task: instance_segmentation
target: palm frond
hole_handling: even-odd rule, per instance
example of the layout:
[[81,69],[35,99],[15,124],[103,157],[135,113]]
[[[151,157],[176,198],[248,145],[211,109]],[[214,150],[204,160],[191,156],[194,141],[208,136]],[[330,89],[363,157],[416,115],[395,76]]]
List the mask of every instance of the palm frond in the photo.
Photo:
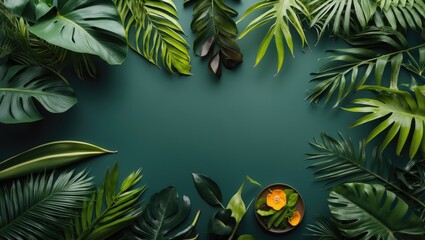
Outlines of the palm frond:
[[6,187],[0,190],[0,239],[61,239],[60,230],[69,226],[69,220],[75,215],[75,209],[80,208],[87,195],[90,194],[92,186],[91,180],[84,171],[76,174],[73,171],[60,174],[55,180],[54,173],[49,175],[45,174],[34,177],[32,176],[24,181],[14,181],[10,188]]
[[379,5],[379,9],[374,16],[374,21],[377,26],[385,25],[389,25],[395,30],[401,28],[405,30],[409,28],[415,29],[417,28],[421,29],[425,20],[425,2],[422,0],[381,0],[377,1]]
[[[307,161],[315,161],[308,167],[315,170],[316,179],[320,181],[327,181],[333,185],[344,183],[348,181],[353,182],[361,182],[378,181],[388,187],[397,192],[401,193],[411,202],[424,208],[425,203],[419,199],[407,189],[398,186],[393,183],[391,170],[393,167],[391,163],[383,160],[380,154],[374,150],[370,156],[367,155],[366,146],[363,140],[360,142],[357,150],[350,139],[345,137],[339,132],[339,140],[330,136],[325,133],[321,133],[321,141],[314,139],[310,144],[317,152],[308,154]],[[391,169],[386,171],[385,169]]]
[[[176,71],[181,74],[190,75],[190,56],[187,48],[188,44],[185,39],[181,36],[184,32],[178,21],[178,16],[177,9],[172,0],[113,0],[117,7],[118,11],[125,26],[128,45],[136,52],[141,55],[153,64],[159,65],[159,59],[161,59],[162,65],[166,67],[168,71],[172,72]],[[134,30],[134,40],[129,36]]]
[[329,219],[324,217],[320,217],[316,219],[314,223],[310,224],[307,225],[307,230],[309,231],[306,235],[311,237],[317,240],[340,240],[347,239],[342,236],[342,235],[333,219]]
[[375,25],[381,27],[388,23],[393,29],[397,29],[400,25],[403,29],[421,27],[425,17],[425,5],[423,0],[335,0],[313,0],[308,4],[308,8],[311,9],[312,18],[310,26],[316,28],[320,40],[324,33],[329,28],[333,35],[345,37],[362,30],[371,24],[372,18]]
[[310,23],[310,27],[315,27],[318,33],[319,40],[321,38],[328,27],[331,28],[331,33],[337,36],[342,35],[347,36],[366,27],[368,23],[375,13],[377,8],[376,0],[313,0],[308,5],[308,7],[311,11],[312,19]]
[[271,25],[266,35],[260,45],[257,55],[255,65],[259,64],[269,47],[272,38],[274,38],[278,57],[277,66],[277,73],[279,73],[283,64],[284,58],[284,40],[293,56],[293,38],[291,34],[290,26],[292,26],[297,32],[300,37],[302,45],[303,46],[308,43],[302,26],[302,21],[299,16],[303,16],[309,18],[310,15],[308,10],[301,0],[264,0],[256,3],[246,10],[239,21],[241,21],[246,17],[250,16],[254,11],[263,12],[248,24],[245,30],[240,34],[239,39],[240,39],[257,28],[267,24]]
[[382,122],[374,129],[370,132],[365,141],[369,142],[385,130],[389,129],[387,134],[379,148],[382,152],[398,133],[399,135],[395,154],[400,155],[407,142],[410,133],[412,135],[409,149],[409,157],[412,159],[419,151],[425,154],[425,136],[424,132],[425,116],[425,96],[420,90],[418,86],[415,90],[415,99],[410,93],[403,91],[374,86],[370,88],[366,86],[362,89],[380,91],[376,99],[365,98],[353,100],[353,103],[361,106],[349,108],[343,108],[344,110],[352,112],[369,113],[351,124],[352,128],[378,119]]
[[191,23],[191,29],[196,35],[193,45],[193,49],[196,55],[200,56],[202,58],[210,57],[209,66],[210,71],[214,73],[217,77],[221,77],[222,69],[222,65],[228,69],[232,69],[234,68],[243,62],[243,57],[238,44],[235,40],[239,31],[233,18],[237,16],[238,12],[225,4],[224,0],[185,0],[185,5],[194,2],[196,2],[193,8],[193,17]]
[[[425,202],[425,160],[413,160],[409,161],[404,168],[400,168],[396,169],[395,173],[396,177],[399,182],[399,185],[403,186],[408,189],[419,199]],[[424,211],[425,214],[425,208]]]
[[[329,102],[335,94],[335,103],[333,107],[337,107],[346,97],[354,91],[360,89],[369,79],[374,78],[375,82],[374,85],[382,86],[386,84],[392,89],[398,89],[400,72],[406,70],[413,74],[421,76],[425,67],[425,44],[421,44],[407,49],[407,42],[403,35],[387,28],[382,29],[371,28],[365,32],[355,35],[348,40],[355,48],[336,49],[328,51],[335,55],[325,58],[328,60],[318,72],[312,73],[313,77],[311,81],[318,82],[313,89],[310,90],[306,99],[314,103],[319,103],[323,98],[325,103]],[[389,84],[382,81],[387,72],[389,75]],[[418,61],[414,55],[417,51],[419,60]],[[380,46],[381,50],[375,47]]]
[[89,240],[93,239],[100,240],[106,239],[120,231],[131,224],[143,212],[139,202],[139,199],[145,190],[145,186],[135,188],[135,185],[140,181],[142,177],[140,168],[133,172],[124,179],[117,193],[116,191],[118,180],[118,167],[116,164],[111,171],[107,171],[103,185],[98,188],[96,192],[92,194],[89,200],[84,202],[83,207],[78,217],[74,219],[74,233],[68,233],[67,239]]

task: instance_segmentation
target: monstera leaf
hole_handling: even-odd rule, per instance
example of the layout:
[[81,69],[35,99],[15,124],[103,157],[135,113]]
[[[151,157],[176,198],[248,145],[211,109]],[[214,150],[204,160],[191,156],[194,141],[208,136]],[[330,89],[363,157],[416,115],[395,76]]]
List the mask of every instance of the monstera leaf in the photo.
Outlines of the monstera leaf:
[[355,100],[354,103],[362,106],[343,109],[352,112],[360,112],[369,113],[351,124],[352,128],[372,121],[380,119],[381,123],[376,128],[371,131],[366,140],[368,142],[387,129],[389,129],[387,134],[380,147],[382,152],[390,142],[394,139],[397,134],[399,135],[397,143],[396,152],[399,156],[406,143],[411,133],[412,135],[409,148],[409,155],[411,159],[416,155],[418,151],[425,152],[425,136],[424,131],[425,119],[425,96],[418,87],[414,89],[416,99],[409,93],[404,91],[388,89],[388,88],[374,86],[372,87],[364,87],[364,89],[378,90],[382,91],[376,99],[363,98]]
[[394,240],[398,239],[396,234],[419,235],[425,232],[423,223],[413,212],[409,210],[409,206],[400,198],[392,192],[385,189],[382,185],[374,184],[372,185],[360,183],[347,183],[337,187],[330,193],[329,204],[330,210],[333,216],[338,222],[338,226],[344,236],[354,239],[377,239]]
[[30,122],[42,119],[42,116],[36,108],[35,99],[48,111],[54,113],[59,113],[64,112],[73,106],[76,102],[72,88],[63,81],[58,79],[53,78],[51,73],[41,67],[18,65],[2,65],[0,68],[0,122],[5,123],[15,123]]
[[93,54],[98,56],[110,64],[121,64],[126,57],[127,47],[125,34],[120,17],[115,6],[112,1],[98,0],[87,0],[83,1],[67,0],[58,0],[58,6],[36,21],[37,22],[28,29],[34,34],[50,43],[75,52]]
[[184,196],[180,200],[175,187],[170,186],[153,195],[150,200],[141,217],[133,227],[134,239],[166,240],[197,239],[197,234],[195,230],[195,224],[199,215],[199,211],[193,223],[182,231],[175,233],[171,231],[176,228],[190,215],[190,201],[188,197]]

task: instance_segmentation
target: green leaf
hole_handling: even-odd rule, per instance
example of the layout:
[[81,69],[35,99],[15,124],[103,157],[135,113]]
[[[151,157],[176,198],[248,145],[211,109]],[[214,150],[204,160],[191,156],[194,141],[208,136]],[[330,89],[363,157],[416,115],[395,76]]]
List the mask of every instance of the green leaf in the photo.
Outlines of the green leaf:
[[53,0],[42,1],[34,0],[4,0],[4,6],[10,10],[13,14],[19,17],[23,17],[26,21],[34,22],[49,12],[53,5]]
[[242,234],[244,235],[240,235],[237,239],[238,240],[255,240],[254,236],[246,234]]
[[317,219],[316,220],[313,224],[308,224],[307,226],[307,230],[309,231],[306,235],[311,237],[315,239],[324,240],[342,240],[344,239],[336,223],[331,219],[326,218],[322,216]]
[[126,57],[127,49],[125,33],[119,16],[116,8],[111,1],[93,0],[80,1],[68,0],[58,0],[58,4],[57,11],[52,11],[40,19],[28,29],[34,34],[50,43],[75,52],[93,54],[98,56],[110,64],[121,64]]
[[220,77],[222,72],[222,65],[229,69],[233,69],[234,68],[243,62],[243,56],[235,39],[237,35],[238,31],[236,24],[233,19],[237,14],[236,11],[224,3],[224,0],[197,0],[193,8],[193,16],[191,24],[191,29],[195,34],[195,39],[193,45],[193,49],[196,55],[200,56],[202,58],[210,57],[208,64],[209,69],[218,77]]
[[219,187],[212,179],[207,176],[201,174],[193,173],[192,174],[193,180],[195,184],[195,186],[202,199],[212,206],[221,206],[224,208],[222,205],[222,195],[221,191]]
[[288,207],[292,207],[295,206],[298,200],[298,194],[296,193],[292,193],[294,194],[289,195],[289,198],[287,204]]
[[308,18],[310,17],[308,10],[302,1],[294,0],[288,0],[284,1],[280,0],[263,0],[263,1],[256,3],[246,10],[239,21],[241,21],[255,12],[260,12],[261,14],[249,23],[244,31],[239,36],[239,40],[259,27],[267,24],[271,25],[267,33],[260,44],[257,55],[255,66],[261,61],[270,44],[272,37],[274,37],[278,57],[277,64],[277,73],[279,73],[283,64],[284,56],[284,39],[292,55],[293,55],[293,42],[289,22],[300,37],[302,46],[308,43],[301,23],[300,14]]
[[1,162],[0,163],[0,180],[4,180],[21,176],[36,172],[59,168],[91,157],[114,152],[99,147],[88,143],[75,141],[57,141],[44,144],[33,148],[21,153]]
[[315,139],[309,144],[317,151],[314,153],[309,153],[307,161],[315,161],[308,167],[313,169],[317,180],[322,181],[326,181],[333,186],[339,183],[352,182],[379,182],[392,190],[402,194],[409,200],[409,204],[425,208],[425,204],[418,195],[406,188],[401,187],[393,183],[393,176],[386,170],[395,168],[388,160],[383,160],[381,155],[374,149],[371,154],[367,153],[365,142],[360,140],[358,147],[354,145],[350,139],[339,133],[339,139],[334,138],[322,132],[321,137],[321,141]]
[[272,215],[277,212],[275,211],[277,210],[271,209],[267,210],[267,211],[259,209],[255,212],[261,216],[263,216],[263,217]]
[[346,183],[335,188],[330,194],[329,203],[329,207],[333,217],[338,221],[338,226],[344,236],[351,238],[356,238],[361,236],[364,239],[380,239],[397,240],[396,234],[400,233],[411,235],[419,235],[425,232],[423,222],[410,210],[408,205],[400,198],[392,192],[385,189],[382,185],[374,184],[372,185],[360,183]]
[[354,103],[360,105],[359,107],[347,108],[343,109],[351,112],[362,112],[369,113],[351,124],[352,128],[372,121],[380,119],[381,123],[374,129],[370,133],[367,138],[367,143],[388,128],[389,130],[380,148],[381,152],[385,149],[388,143],[392,141],[398,133],[399,134],[396,151],[397,155],[400,155],[402,150],[406,144],[409,133],[414,133],[410,142],[409,155],[411,159],[416,155],[418,151],[425,152],[425,146],[421,146],[424,138],[425,107],[422,102],[425,97],[418,87],[415,91],[416,100],[407,92],[380,87],[366,87],[363,89],[377,90],[382,92],[378,94],[377,99],[370,99],[366,98],[354,100]]
[[229,209],[218,209],[214,214],[210,220],[208,226],[208,233],[220,236],[230,236],[232,233],[236,225],[236,221],[234,217],[232,217],[232,211]]
[[248,180],[252,183],[256,185],[259,185],[259,183],[251,178],[247,176],[245,180],[238,190],[232,197],[229,202],[226,208],[226,209],[230,209],[232,211],[232,215],[235,219],[237,224],[241,221],[247,210],[247,209],[244,202],[242,198],[242,193],[246,180]]
[[61,231],[68,230],[70,219],[74,216],[76,208],[81,208],[83,201],[91,191],[92,187],[91,178],[88,178],[86,172],[80,172],[76,174],[73,171],[61,173],[55,180],[54,173],[48,175],[44,174],[30,177],[22,181],[14,181],[10,187],[5,187],[0,189],[0,239],[44,239],[48,240],[61,239]]
[[[137,239],[149,239],[153,240],[160,239],[175,239],[175,237],[180,235],[172,232],[172,231],[182,224],[187,219],[190,214],[190,199],[186,196],[184,196],[180,199],[175,188],[170,186],[153,195],[150,199],[150,201],[144,210],[143,213],[137,223],[133,225],[132,232]],[[189,228],[191,234],[197,234],[194,230],[194,223]]]
[[63,81],[54,77],[52,73],[41,67],[34,66],[14,65],[1,65],[0,70],[0,122],[5,123],[19,123],[36,121],[43,118],[37,109],[34,100],[36,100],[48,111],[52,113],[61,113],[66,111],[74,105],[77,101],[71,87]]
[[141,195],[145,192],[146,186],[136,187],[142,177],[141,168],[129,174],[123,181],[117,193],[118,181],[118,168],[117,163],[111,171],[107,171],[104,182],[92,196],[90,200],[86,202],[79,216],[74,219],[74,239],[83,240],[89,240],[93,239],[100,240],[108,239],[113,235],[119,232],[133,223],[142,213],[142,208],[139,202]]
[[[165,0],[161,1],[155,0],[113,0],[117,7],[119,13],[124,24],[127,37],[127,42],[131,49],[132,49],[152,63],[159,65],[159,61],[170,72],[176,71],[181,74],[190,75],[191,73],[190,55],[188,49],[188,42],[181,36],[185,34],[178,20],[177,8],[172,0]],[[132,31],[136,32],[133,37]]]

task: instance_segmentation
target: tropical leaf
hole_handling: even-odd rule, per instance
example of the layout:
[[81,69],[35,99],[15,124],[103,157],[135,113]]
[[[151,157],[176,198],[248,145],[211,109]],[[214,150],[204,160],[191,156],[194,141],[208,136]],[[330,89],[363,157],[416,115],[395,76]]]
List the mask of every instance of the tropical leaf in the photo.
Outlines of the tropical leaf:
[[77,102],[72,89],[68,84],[61,80],[56,78],[47,70],[37,66],[11,65],[2,65],[0,68],[0,122],[5,123],[18,123],[35,121],[43,119],[35,104],[35,99],[48,111],[52,113],[58,113],[65,112]]
[[221,77],[222,69],[222,64],[228,69],[233,69],[241,63],[243,62],[243,56],[235,39],[237,37],[238,31],[236,24],[233,19],[238,13],[233,9],[224,3],[224,0],[190,0],[185,2],[186,3],[196,2],[193,9],[193,18],[191,24],[191,29],[196,35],[193,47],[195,53],[202,58],[211,56],[209,63],[209,68],[217,77]]
[[201,174],[193,173],[192,174],[193,180],[195,184],[195,186],[202,199],[212,206],[221,206],[223,209],[224,207],[222,204],[222,194],[220,189],[216,182],[207,176]]
[[416,28],[423,29],[423,23],[425,20],[425,2],[422,0],[381,0],[378,1],[379,7],[379,11],[376,12],[374,16],[374,21],[377,26],[387,25],[391,26],[394,30],[401,28],[405,30],[409,28],[416,29]]
[[117,9],[111,1],[95,0],[78,1],[68,0],[58,0],[58,4],[57,9],[53,8],[49,13],[36,21],[33,25],[29,27],[30,32],[52,44],[75,52],[82,53],[93,54],[98,56],[110,64],[121,64],[126,57],[127,49],[125,34]]
[[372,185],[361,183],[347,183],[336,187],[330,194],[329,206],[332,216],[338,221],[338,227],[344,236],[348,238],[394,240],[398,239],[396,234],[419,235],[425,233],[424,224],[409,208],[406,202],[390,191],[386,190],[384,186],[377,184]]
[[92,157],[113,152],[88,143],[75,141],[56,141],[40,145],[0,162],[0,181],[26,175],[33,173],[57,168]]
[[256,186],[261,186],[258,182],[247,176],[246,178],[238,190],[232,197],[229,201],[228,205],[227,205],[226,209],[230,209],[232,211],[232,215],[231,216],[235,218],[236,222],[236,224],[239,224],[253,200],[252,199],[247,208],[242,197],[242,192],[244,188],[246,181],[247,180],[253,184],[258,185]]
[[[412,160],[408,162],[404,168],[400,168],[396,169],[395,174],[400,186],[402,186],[410,191],[414,195],[419,199],[425,203],[425,160],[421,160]],[[424,209],[423,208],[425,214],[425,207]]]
[[[190,75],[191,64],[190,63],[190,55],[187,48],[188,44],[182,36],[184,33],[183,29],[178,21],[178,16],[177,9],[172,0],[112,0],[116,5],[122,20],[125,24],[125,30],[127,37],[127,43],[132,49],[152,63],[159,65],[159,59],[161,59],[162,65],[166,67],[168,71],[172,72],[176,71],[181,74]],[[130,36],[134,29],[134,39]]]
[[301,40],[301,41],[303,47],[307,42],[302,25],[302,21],[300,18],[300,14],[309,19],[310,15],[308,10],[301,0],[264,0],[256,3],[246,10],[239,21],[251,15],[255,11],[262,13],[249,23],[244,31],[240,34],[239,39],[250,33],[257,28],[266,24],[271,25],[266,35],[260,44],[256,59],[255,65],[258,65],[264,56],[270,44],[272,38],[274,37],[278,57],[277,64],[277,73],[279,73],[283,64],[284,58],[284,40],[292,55],[294,55],[293,50],[293,39],[290,28],[290,24],[296,30]]
[[333,185],[348,182],[374,182],[378,181],[388,187],[392,190],[402,194],[411,203],[425,209],[425,202],[420,200],[414,193],[407,188],[401,187],[393,182],[394,177],[392,174],[393,167],[391,163],[383,160],[380,154],[374,150],[371,154],[367,154],[365,142],[360,140],[357,152],[351,140],[339,133],[339,139],[333,138],[325,133],[321,133],[321,140],[314,139],[310,144],[317,152],[308,154],[307,161],[315,161],[308,167],[315,170],[316,179],[320,181],[327,181]]
[[319,240],[342,240],[347,239],[342,236],[340,231],[339,230],[337,225],[334,220],[323,217],[318,217],[320,218],[316,219],[314,223],[310,224],[307,225],[307,230],[309,231],[306,235]]
[[0,17],[2,24],[0,34],[2,39],[0,43],[0,58],[8,57],[8,59],[23,65],[28,65],[41,66],[56,74],[60,78],[66,82],[69,82],[60,73],[66,66],[69,62],[69,58],[73,59],[71,60],[78,78],[83,79],[87,75],[95,78],[96,69],[89,55],[72,52],[58,46],[51,44],[29,32],[29,24],[22,19],[11,15],[4,5],[0,4]]
[[142,209],[139,203],[139,199],[145,190],[145,186],[135,188],[135,185],[140,181],[142,177],[140,168],[133,172],[124,179],[117,193],[116,191],[118,180],[118,167],[116,164],[111,171],[107,171],[103,185],[98,188],[96,192],[92,194],[89,200],[84,202],[83,207],[78,217],[74,219],[74,232],[68,233],[67,239],[89,240],[93,239],[100,240],[107,239],[118,232],[132,224],[137,217],[141,215]]
[[132,229],[134,236],[132,239],[171,240],[197,239],[197,234],[195,228],[196,222],[199,216],[199,211],[197,214],[193,223],[181,231],[176,233],[174,230],[188,218],[190,214],[190,199],[186,196],[184,196],[180,199],[176,190],[175,187],[170,186],[153,195],[152,196],[149,203],[146,207],[140,219],[134,224]]
[[387,134],[380,147],[382,152],[398,133],[398,138],[396,150],[397,155],[400,155],[402,150],[405,146],[410,133],[412,134],[411,141],[407,146],[409,149],[409,156],[411,159],[419,152],[425,153],[425,138],[424,134],[425,112],[425,97],[418,87],[414,91],[416,99],[409,93],[404,91],[388,89],[388,88],[372,86],[373,87],[364,87],[364,89],[375,90],[381,91],[378,95],[376,99],[363,98],[354,100],[353,103],[361,106],[342,109],[352,112],[358,112],[369,113],[351,124],[351,128],[357,126],[376,120],[380,119],[381,123],[374,129],[370,132],[365,141],[369,142],[385,130],[389,129]]
[[90,192],[92,187],[91,178],[88,178],[86,173],[82,172],[75,174],[71,171],[60,174],[55,180],[54,173],[47,175],[45,174],[34,177],[32,176],[24,181],[16,181],[9,187],[0,188],[0,238],[8,240],[17,239],[61,239],[60,230],[64,230],[68,228],[70,219],[74,216],[76,209],[81,207],[83,201]]
[[[416,69],[417,66],[411,64],[417,62],[412,54],[418,50],[419,60],[421,67],[425,65],[422,60],[425,58],[424,44],[419,45],[406,49],[404,37],[397,34],[388,33],[386,37],[380,33],[376,34],[374,28],[369,31],[363,33],[361,37],[358,35],[351,39],[351,43],[362,46],[358,47],[332,50],[328,51],[335,54],[327,58],[328,62],[324,65],[323,69],[313,74],[311,81],[318,81],[315,87],[311,89],[306,99],[312,102],[317,103],[323,99],[325,103],[330,101],[335,94],[336,99],[334,106],[335,108],[352,92],[361,88],[372,76],[376,80],[374,84],[379,86],[388,85],[392,89],[398,89],[400,72],[404,69],[415,74],[422,74],[421,69]],[[381,51],[375,48],[376,44],[391,49],[402,47],[399,50]],[[365,47],[367,37],[370,39],[369,49]],[[383,81],[387,74],[389,74],[389,84]]]
[[53,0],[4,0],[2,4],[3,4],[15,15],[20,16],[18,17],[23,17],[27,20],[34,22],[45,15],[45,14],[51,10],[53,4]]
[[317,28],[319,39],[323,36],[324,32],[329,28],[332,33],[337,36],[349,36],[357,32],[361,31],[368,26],[373,18],[375,26],[382,27],[388,23],[394,30],[399,26],[405,29],[410,28],[422,27],[422,23],[425,18],[425,5],[423,0],[361,0],[313,0],[308,3],[308,8],[311,9],[312,19],[309,26]]

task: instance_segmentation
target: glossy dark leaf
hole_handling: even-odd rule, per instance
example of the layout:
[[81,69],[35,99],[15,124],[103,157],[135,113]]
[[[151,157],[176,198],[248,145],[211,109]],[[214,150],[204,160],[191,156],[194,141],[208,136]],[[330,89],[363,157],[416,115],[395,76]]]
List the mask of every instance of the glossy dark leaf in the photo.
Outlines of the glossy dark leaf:
[[204,175],[195,173],[192,173],[193,180],[195,184],[195,186],[198,192],[204,201],[213,206],[222,206],[222,194],[220,189],[218,185],[210,178]]
[[77,102],[72,89],[69,85],[62,80],[57,78],[53,73],[41,67],[34,66],[14,65],[2,65],[0,68],[0,122],[7,123],[19,123],[36,121],[42,119],[42,116],[35,105],[35,101],[39,102],[46,110],[52,113],[61,113],[66,111],[73,106]]
[[209,222],[208,229],[208,233],[216,235],[223,236],[231,235],[231,234],[233,230],[236,225],[236,221],[234,217],[230,216],[232,215],[232,211],[229,209],[220,209],[214,214]]
[[[135,239],[166,240],[172,240],[183,235],[181,233],[173,233],[173,231],[185,221],[190,216],[190,201],[187,196],[179,197],[175,188],[170,186],[151,196],[150,200],[143,212],[142,216],[138,219],[137,223],[133,225],[132,231]],[[194,223],[184,230],[185,231],[193,233],[192,228],[194,228]]]
[[[224,3],[224,0],[198,0],[193,8],[193,18],[191,24],[191,29],[196,35],[193,45],[194,53],[201,57],[212,56],[209,62],[209,68],[217,77],[221,76],[222,69],[221,65],[223,64],[227,69],[232,69],[244,61],[238,45],[234,40],[237,36],[238,30],[236,24],[233,19],[237,14],[236,11]],[[189,4],[189,1],[184,2]]]

